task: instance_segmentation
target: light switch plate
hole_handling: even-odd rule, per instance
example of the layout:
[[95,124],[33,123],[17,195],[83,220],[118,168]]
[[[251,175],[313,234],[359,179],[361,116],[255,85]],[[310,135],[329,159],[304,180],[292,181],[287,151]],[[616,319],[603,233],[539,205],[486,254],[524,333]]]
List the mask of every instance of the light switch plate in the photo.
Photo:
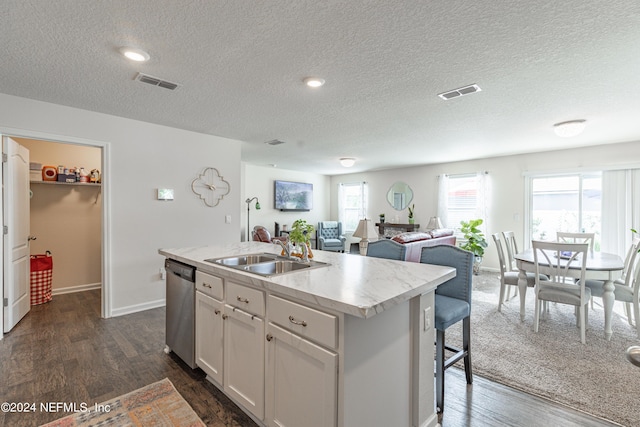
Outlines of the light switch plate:
[[172,189],[164,189],[158,188],[157,191],[157,198],[158,200],[169,201],[174,200],[174,190]]

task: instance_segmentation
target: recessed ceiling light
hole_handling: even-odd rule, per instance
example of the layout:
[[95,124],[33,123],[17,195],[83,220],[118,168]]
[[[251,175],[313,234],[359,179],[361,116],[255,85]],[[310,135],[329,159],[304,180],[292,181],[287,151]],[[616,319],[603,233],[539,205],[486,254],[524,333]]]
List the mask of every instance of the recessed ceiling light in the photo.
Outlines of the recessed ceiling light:
[[148,53],[142,50],[133,48],[124,47],[119,50],[124,56],[131,60],[138,62],[143,62],[147,61],[151,58]]
[[355,159],[353,158],[342,158],[341,157],[340,162],[343,167],[352,167],[355,163]]
[[325,80],[320,78],[314,77],[308,77],[303,80],[303,82],[308,86],[314,88],[320,87],[324,85],[325,84]]
[[573,120],[554,124],[554,131],[557,136],[562,137],[573,137],[578,135],[583,132],[586,126],[586,120]]

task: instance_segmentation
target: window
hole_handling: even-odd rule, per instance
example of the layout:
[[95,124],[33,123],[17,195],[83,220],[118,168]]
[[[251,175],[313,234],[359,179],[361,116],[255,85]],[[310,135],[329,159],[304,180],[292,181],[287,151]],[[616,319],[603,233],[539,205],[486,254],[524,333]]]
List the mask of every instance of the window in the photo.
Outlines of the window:
[[365,182],[358,182],[354,183],[339,183],[339,220],[343,223],[343,233],[353,233],[356,229],[360,219],[366,218],[366,208],[368,192],[368,184]]
[[438,214],[442,222],[444,227],[459,230],[461,221],[468,221],[472,219],[483,219],[482,229],[486,230],[487,210],[487,206],[489,197],[487,172],[479,172],[479,173],[452,175],[442,175],[439,179],[439,193]]
[[529,215],[529,234],[533,240],[556,240],[556,231],[595,233],[594,250],[600,251],[600,243],[602,215],[602,172],[597,172],[544,176],[530,176],[529,195],[530,204]]

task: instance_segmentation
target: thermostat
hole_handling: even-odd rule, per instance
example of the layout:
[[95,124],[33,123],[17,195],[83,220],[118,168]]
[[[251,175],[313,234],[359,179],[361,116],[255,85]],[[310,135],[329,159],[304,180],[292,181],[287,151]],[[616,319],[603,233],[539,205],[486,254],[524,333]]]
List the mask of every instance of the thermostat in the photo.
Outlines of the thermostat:
[[160,200],[167,201],[174,200],[174,190],[172,189],[159,189],[161,188],[157,189],[157,199]]

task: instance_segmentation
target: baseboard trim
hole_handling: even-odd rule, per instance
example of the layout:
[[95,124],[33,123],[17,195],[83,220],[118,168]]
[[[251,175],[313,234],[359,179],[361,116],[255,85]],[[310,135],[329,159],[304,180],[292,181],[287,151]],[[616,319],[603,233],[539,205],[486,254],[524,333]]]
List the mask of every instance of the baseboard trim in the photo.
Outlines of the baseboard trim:
[[165,298],[160,300],[152,301],[144,303],[118,308],[112,309],[111,316],[116,317],[134,313],[147,310],[165,306],[166,302]]
[[90,284],[87,284],[68,287],[60,288],[52,288],[52,296],[58,295],[79,292],[88,291],[90,290],[101,289],[102,285],[101,283],[94,283]]

